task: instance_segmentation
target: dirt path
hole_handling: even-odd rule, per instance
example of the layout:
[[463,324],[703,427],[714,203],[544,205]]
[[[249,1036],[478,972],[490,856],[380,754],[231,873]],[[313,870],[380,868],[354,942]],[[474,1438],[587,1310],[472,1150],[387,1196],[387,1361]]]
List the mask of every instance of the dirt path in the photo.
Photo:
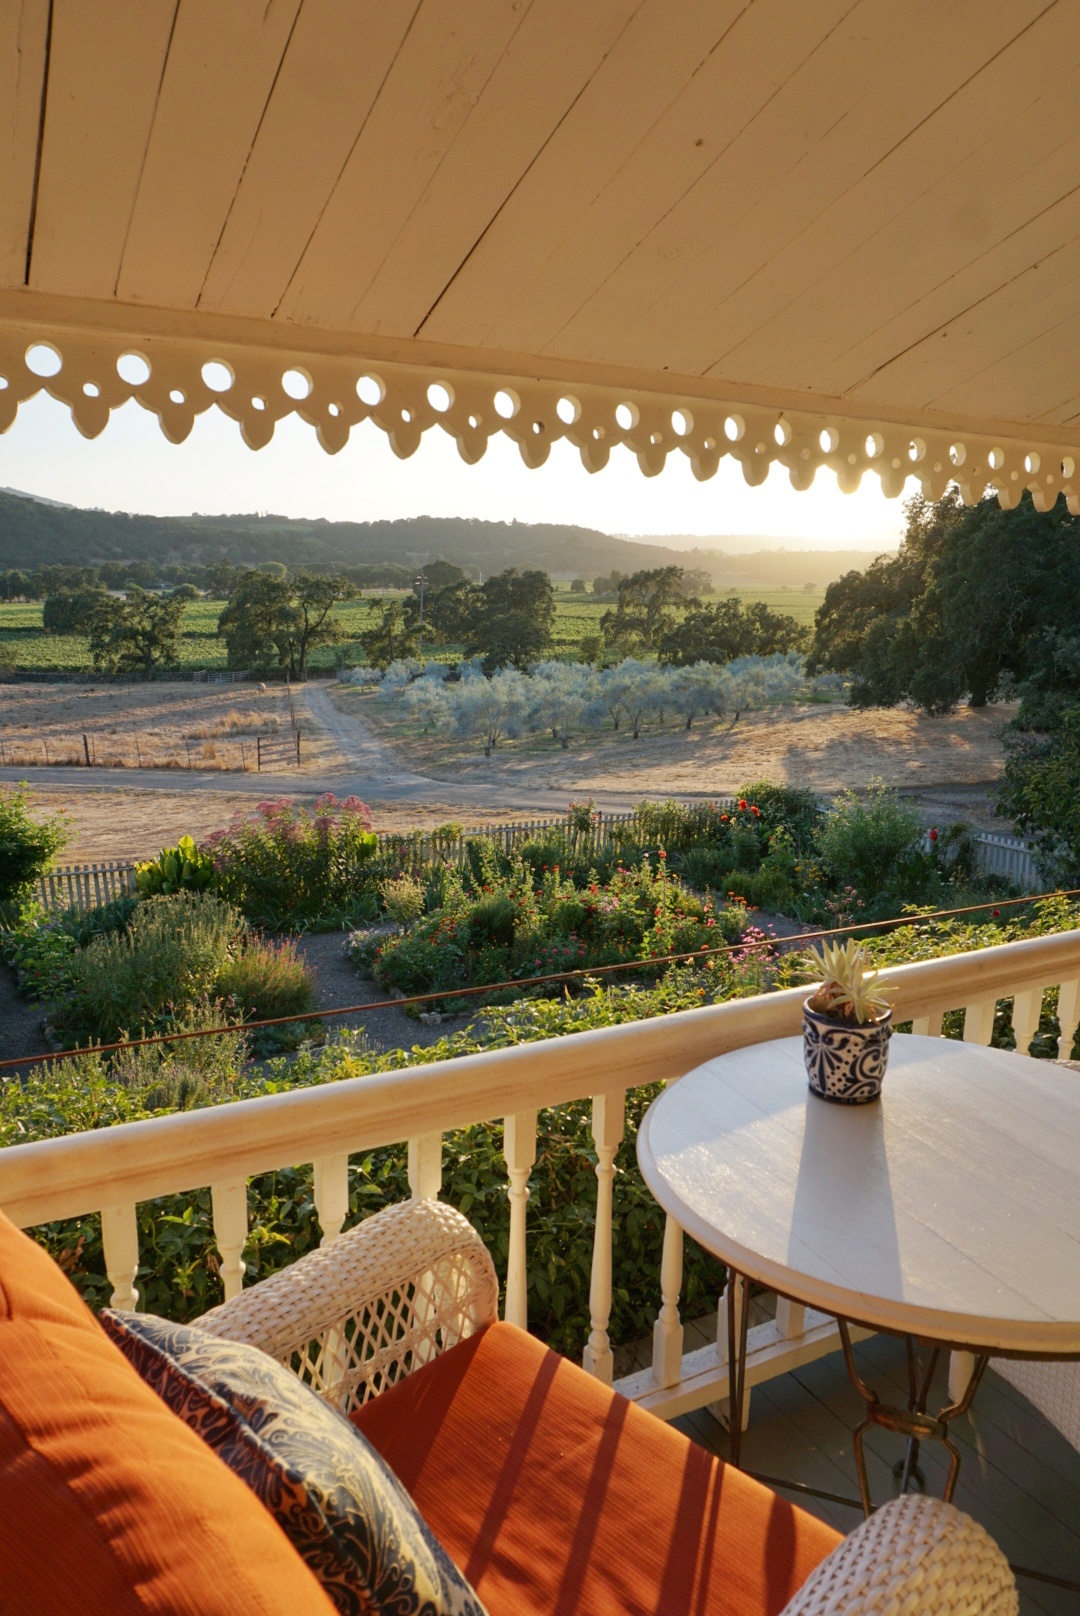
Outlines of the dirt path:
[[295,695],[297,710],[302,723],[305,715],[313,722],[315,733],[311,742],[317,764],[342,771],[359,772],[373,787],[430,786],[434,783],[426,777],[411,771],[360,715],[339,710],[326,687],[314,683],[296,688]]

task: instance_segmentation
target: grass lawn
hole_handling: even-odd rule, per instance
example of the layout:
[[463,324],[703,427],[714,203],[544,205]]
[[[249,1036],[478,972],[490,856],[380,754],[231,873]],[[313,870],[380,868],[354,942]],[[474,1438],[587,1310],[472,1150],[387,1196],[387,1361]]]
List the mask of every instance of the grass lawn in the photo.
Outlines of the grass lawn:
[[[9,647],[19,670],[34,672],[90,670],[89,642],[83,637],[46,634],[42,626],[42,602],[0,602],[0,656]],[[225,643],[216,636],[217,620],[226,602],[206,599],[187,603],[183,614],[179,665],[181,669],[225,669],[226,663]],[[600,619],[613,603],[587,594],[575,594],[564,584],[556,588],[556,614],[552,655],[572,660],[584,636],[600,634]],[[363,663],[364,654],[359,635],[375,624],[382,600],[393,598],[392,592],[376,592],[334,608],[346,638],[340,645],[318,647],[309,658],[312,669],[334,667],[342,653],[349,664]],[[824,597],[824,591],[805,592],[799,589],[746,589],[737,591],[742,601],[763,600],[772,610],[787,613],[808,626]],[[461,653],[461,646],[430,646],[428,655],[438,660],[455,660]],[[710,601],[723,599],[728,591],[709,597]]]

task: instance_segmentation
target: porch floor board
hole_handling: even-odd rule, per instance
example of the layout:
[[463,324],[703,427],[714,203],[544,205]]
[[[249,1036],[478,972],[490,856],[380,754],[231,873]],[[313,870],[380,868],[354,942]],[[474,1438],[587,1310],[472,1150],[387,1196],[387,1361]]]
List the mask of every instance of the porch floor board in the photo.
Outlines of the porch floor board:
[[[955,1503],[986,1526],[1013,1563],[1080,1582],[1080,1454],[1007,1382],[989,1370],[970,1413],[950,1427],[963,1459]],[[840,1352],[753,1388],[749,1427],[743,1438],[743,1465],[754,1472],[792,1480],[855,1499],[858,1492],[850,1435],[863,1416],[863,1403],[849,1381]],[[861,1376],[885,1401],[906,1402],[907,1382],[903,1343],[880,1335],[855,1347]],[[876,1503],[893,1495],[898,1487],[891,1466],[904,1455],[903,1439],[875,1429],[866,1438],[871,1491]],[[1020,1577],[1021,1616],[1078,1616],[1080,1595]],[[711,1452],[726,1458],[729,1436],[717,1419],[704,1408],[672,1422]],[[861,1519],[861,1510],[791,1491],[783,1494],[842,1531],[851,1531]],[[937,1443],[923,1446],[920,1456],[928,1490],[940,1495],[947,1470],[947,1456]],[[935,1399],[946,1401],[947,1360],[943,1357],[935,1381]]]

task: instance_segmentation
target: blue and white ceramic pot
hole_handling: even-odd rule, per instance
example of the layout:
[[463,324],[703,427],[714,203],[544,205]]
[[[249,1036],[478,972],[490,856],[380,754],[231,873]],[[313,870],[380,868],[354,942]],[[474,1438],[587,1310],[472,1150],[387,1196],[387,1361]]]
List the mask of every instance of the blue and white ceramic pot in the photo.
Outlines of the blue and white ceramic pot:
[[804,1059],[811,1091],[823,1099],[842,1104],[866,1104],[880,1099],[887,1062],[892,1016],[889,1010],[876,1021],[863,1025],[845,1023],[819,1013],[806,1003],[803,1014]]

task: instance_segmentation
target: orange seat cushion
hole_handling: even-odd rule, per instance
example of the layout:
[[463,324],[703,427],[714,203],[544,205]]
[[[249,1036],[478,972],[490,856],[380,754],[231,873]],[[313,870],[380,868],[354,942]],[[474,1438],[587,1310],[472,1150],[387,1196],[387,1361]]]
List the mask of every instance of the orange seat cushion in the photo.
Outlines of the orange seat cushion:
[[0,1610],[10,1616],[234,1616],[335,1616],[332,1602],[258,1499],[151,1390],[106,1336],[69,1282],[45,1251],[0,1215]]
[[711,1455],[660,1420],[635,1406],[523,1332],[501,1322],[439,1357],[357,1411],[353,1420],[394,1469],[430,1525],[494,1616],[745,1616],[774,1616],[841,1539],[836,1532]]

